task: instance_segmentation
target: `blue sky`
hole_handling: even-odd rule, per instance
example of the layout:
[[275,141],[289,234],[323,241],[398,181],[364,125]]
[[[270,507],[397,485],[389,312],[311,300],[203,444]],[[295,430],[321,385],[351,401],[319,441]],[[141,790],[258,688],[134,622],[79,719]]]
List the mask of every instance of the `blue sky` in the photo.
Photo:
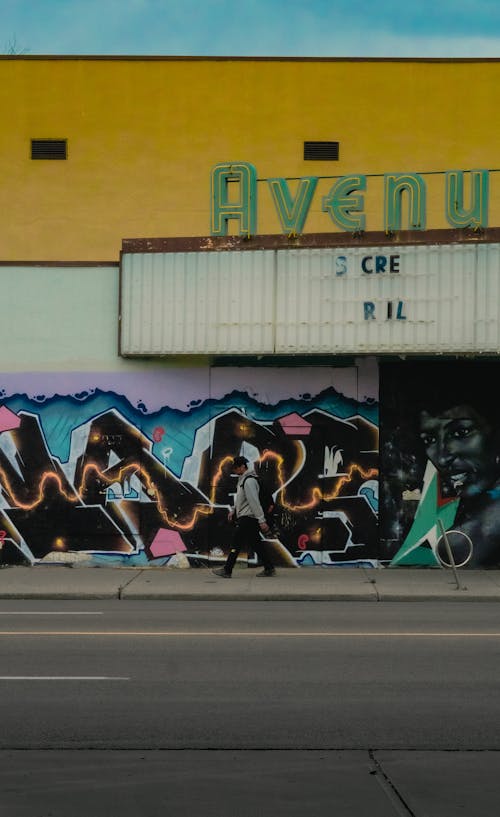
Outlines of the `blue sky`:
[[344,0],[0,0],[0,17],[3,39],[0,43],[0,53],[120,55],[258,56],[367,57],[500,57],[500,0]]

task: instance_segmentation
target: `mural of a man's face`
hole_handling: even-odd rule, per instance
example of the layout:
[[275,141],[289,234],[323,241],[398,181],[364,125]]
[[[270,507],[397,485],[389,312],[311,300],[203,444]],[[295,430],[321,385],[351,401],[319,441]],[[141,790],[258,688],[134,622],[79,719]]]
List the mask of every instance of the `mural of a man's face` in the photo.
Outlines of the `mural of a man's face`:
[[471,497],[481,493],[488,489],[498,476],[497,451],[492,439],[492,429],[488,422],[474,409],[467,405],[458,405],[433,415],[425,410],[420,413],[420,435],[428,457],[441,474],[443,493]]

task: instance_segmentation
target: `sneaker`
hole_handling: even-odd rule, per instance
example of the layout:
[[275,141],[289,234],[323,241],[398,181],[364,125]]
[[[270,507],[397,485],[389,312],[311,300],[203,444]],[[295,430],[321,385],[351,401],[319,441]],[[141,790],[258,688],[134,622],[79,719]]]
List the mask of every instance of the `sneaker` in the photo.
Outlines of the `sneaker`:
[[231,578],[231,573],[227,572],[224,568],[213,569],[212,572],[213,574],[219,577],[227,578]]
[[265,569],[262,571],[256,574],[256,577],[272,577],[276,576],[276,572],[274,568],[269,568],[271,569]]

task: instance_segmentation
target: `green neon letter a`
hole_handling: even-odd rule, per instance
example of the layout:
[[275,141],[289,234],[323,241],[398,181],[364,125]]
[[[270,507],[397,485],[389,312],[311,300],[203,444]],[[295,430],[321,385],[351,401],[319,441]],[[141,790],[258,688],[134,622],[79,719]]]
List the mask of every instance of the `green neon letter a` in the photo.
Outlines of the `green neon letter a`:
[[[227,236],[227,227],[229,219],[239,219],[239,234],[248,237],[256,234],[257,210],[257,171],[252,164],[245,162],[236,162],[216,165],[211,171],[211,235],[218,236]],[[233,201],[228,187],[234,188],[237,198]]]

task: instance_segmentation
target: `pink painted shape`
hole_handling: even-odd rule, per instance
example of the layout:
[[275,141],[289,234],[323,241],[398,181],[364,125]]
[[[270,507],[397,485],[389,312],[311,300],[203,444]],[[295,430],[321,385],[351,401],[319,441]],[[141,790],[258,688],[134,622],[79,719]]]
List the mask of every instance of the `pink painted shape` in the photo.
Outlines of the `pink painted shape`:
[[298,413],[294,412],[279,419],[278,421],[286,435],[296,435],[309,436],[312,426],[309,422],[299,415]]
[[20,418],[13,412],[5,406],[1,406],[0,409],[0,433],[4,431],[11,430],[19,427],[21,423]]
[[186,550],[186,548],[179,533],[176,531],[160,528],[155,536],[150,548],[152,555],[156,557],[169,555]]

